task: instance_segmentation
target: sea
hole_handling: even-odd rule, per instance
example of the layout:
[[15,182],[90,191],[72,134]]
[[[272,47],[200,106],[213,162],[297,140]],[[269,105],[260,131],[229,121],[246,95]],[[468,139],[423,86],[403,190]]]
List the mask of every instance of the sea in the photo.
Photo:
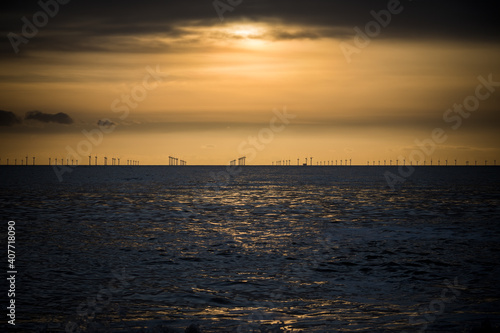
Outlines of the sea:
[[[0,210],[2,218],[2,321],[10,332],[342,332],[487,332],[500,328],[500,166],[419,166],[402,176],[400,166],[89,166],[68,167],[62,175],[58,166],[0,166]],[[15,233],[15,297],[6,297],[10,285],[7,246],[9,224]],[[15,298],[15,326],[7,323],[9,301]]]

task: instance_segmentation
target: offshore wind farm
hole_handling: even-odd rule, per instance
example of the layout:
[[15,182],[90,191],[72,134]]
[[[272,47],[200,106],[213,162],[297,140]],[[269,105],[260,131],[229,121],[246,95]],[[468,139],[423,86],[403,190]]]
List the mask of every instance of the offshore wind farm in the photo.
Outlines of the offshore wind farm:
[[[496,167],[496,160],[490,161],[490,165],[487,160],[470,160],[460,161],[456,159],[432,159],[420,161],[401,159],[368,160],[366,164],[355,162],[354,166],[366,165],[367,166],[397,166],[402,165],[419,166],[482,166],[492,165]],[[317,161],[313,165],[313,159],[311,156],[308,163],[308,158],[305,158],[304,163],[301,163],[302,158],[297,158],[297,163],[293,165],[292,160],[279,160],[273,161],[269,164],[256,164],[259,165],[285,166],[353,166],[352,159],[337,159]],[[58,165],[57,158],[53,159],[49,157],[46,164],[35,164],[36,156],[31,156],[33,164],[28,164],[28,155],[24,159],[18,159],[22,162],[21,166],[50,165],[56,165],[76,166],[80,165],[78,159],[60,158]],[[168,156],[168,163],[158,165],[179,166],[188,166],[188,161],[171,156]],[[232,160],[227,163],[215,164],[220,165],[242,166],[246,165],[246,157],[239,157],[238,159]],[[108,166],[120,166],[120,157],[111,157],[112,164],[107,163],[108,157],[103,155],[101,165]],[[99,157],[94,155],[94,162],[92,162],[92,156],[88,155],[88,164],[81,164],[89,166],[98,166]],[[17,165],[17,158],[13,159],[5,158],[0,158],[0,165],[13,165],[8,162],[14,160],[14,165]],[[140,165],[140,161],[126,159],[126,163],[121,166]],[[148,166],[153,164],[144,164]]]

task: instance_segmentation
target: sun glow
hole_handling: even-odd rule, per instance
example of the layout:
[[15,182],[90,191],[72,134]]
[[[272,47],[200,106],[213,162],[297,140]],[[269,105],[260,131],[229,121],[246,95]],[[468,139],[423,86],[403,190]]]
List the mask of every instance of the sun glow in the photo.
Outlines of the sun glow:
[[264,47],[267,43],[264,36],[266,30],[262,27],[254,26],[250,26],[244,25],[246,26],[238,26],[232,29],[233,38],[238,39],[239,44],[246,48],[253,49],[258,49]]
[[263,29],[252,26],[241,26],[233,29],[232,32],[235,37],[244,38],[258,38],[262,37]]
[[268,43],[266,39],[267,30],[265,26],[261,24],[243,24],[234,24],[228,25],[222,28],[216,28],[210,34],[213,39],[222,42],[250,49],[256,48],[260,48]]

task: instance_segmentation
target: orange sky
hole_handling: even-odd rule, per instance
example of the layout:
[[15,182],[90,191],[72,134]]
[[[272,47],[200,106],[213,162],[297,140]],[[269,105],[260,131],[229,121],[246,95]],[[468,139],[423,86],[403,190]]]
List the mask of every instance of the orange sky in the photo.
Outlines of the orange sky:
[[[286,33],[293,35],[301,31],[301,26],[269,21],[228,20],[208,25],[189,25],[178,27],[184,32],[179,36],[166,36],[153,33],[134,36],[109,36],[92,40],[92,47],[71,51],[28,48],[23,55],[4,57],[0,64],[0,108],[22,117],[27,111],[37,110],[47,113],[65,112],[74,120],[73,124],[46,123],[30,119],[9,127],[0,127],[0,164],[27,156],[36,156],[39,163],[48,163],[48,158],[66,158],[67,152],[83,147],[80,164],[88,162],[87,154],[138,160],[144,164],[168,164],[168,155],[176,156],[192,164],[224,164],[245,154],[248,164],[266,164],[285,159],[297,164],[297,158],[313,156],[315,162],[349,158],[356,164],[407,156],[417,148],[415,140],[431,139],[434,128],[442,128],[447,136],[425,159],[447,159],[492,161],[500,156],[498,128],[500,100],[500,87],[481,91],[490,93],[469,116],[454,130],[455,121],[446,122],[443,117],[447,109],[476,93],[480,77],[500,83],[500,43],[470,40],[375,38],[348,62],[341,49],[341,42],[352,43],[353,31],[333,33],[321,38],[276,38]],[[278,120],[279,131],[269,130],[274,110],[285,110],[291,115],[288,124]],[[109,133],[101,133],[96,121],[107,119],[115,123]],[[307,32],[321,34],[323,27],[309,26]],[[95,134],[90,147],[81,141],[92,141],[82,131]],[[250,144],[251,137],[257,137],[258,146]],[[123,98],[129,94],[129,105]]]

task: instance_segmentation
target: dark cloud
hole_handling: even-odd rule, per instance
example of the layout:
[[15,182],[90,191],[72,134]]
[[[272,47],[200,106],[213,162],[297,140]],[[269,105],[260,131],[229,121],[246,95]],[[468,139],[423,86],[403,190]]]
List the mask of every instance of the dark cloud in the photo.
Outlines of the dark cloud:
[[27,120],[31,120],[29,119],[35,120],[46,123],[72,124],[73,123],[73,119],[68,115],[64,113],[51,114],[45,113],[38,111],[29,111],[31,112],[27,112],[24,119]]
[[16,124],[20,123],[20,119],[13,113],[9,111],[6,111],[0,110],[0,126],[12,126]]
[[[374,0],[347,1],[343,0],[246,0],[232,10],[224,13],[224,22],[220,21],[212,1],[186,0],[182,1],[166,0],[126,1],[106,1],[88,0],[86,1],[72,1],[65,5],[60,5],[57,15],[49,19],[48,24],[40,28],[40,32],[23,47],[40,50],[41,49],[76,51],[86,50],[107,52],[132,49],[134,36],[154,35],[172,38],[181,38],[189,36],[189,31],[182,28],[193,26],[220,26],[244,20],[279,24],[299,27],[303,31],[277,31],[274,37],[279,39],[332,37],[340,31],[349,31],[353,35],[352,27],[358,26],[362,28],[373,19],[371,12],[387,9],[388,1]],[[402,12],[392,17],[389,25],[385,28],[379,38],[436,38],[458,40],[485,40],[496,42],[500,41],[500,25],[498,21],[500,2],[496,1],[411,0],[401,0]],[[20,34],[23,23],[20,19],[25,15],[31,22],[34,14],[41,10],[38,1],[10,1],[3,5],[0,32],[5,36],[10,32]],[[8,38],[3,38],[0,50],[4,55],[13,53]],[[124,40],[122,46],[117,49],[111,46],[120,36],[128,39],[130,45]],[[151,52],[156,49],[165,50],[165,44],[158,44],[147,47],[144,51]],[[113,43],[105,41],[113,39]]]
[[270,35],[273,39],[280,40],[303,39],[316,39],[324,37],[323,35],[318,32],[305,30],[297,31],[285,31],[282,29],[276,29],[272,31],[271,31]]
[[97,123],[98,126],[109,127],[113,126],[116,124],[108,119],[102,119],[103,120],[99,120]]

